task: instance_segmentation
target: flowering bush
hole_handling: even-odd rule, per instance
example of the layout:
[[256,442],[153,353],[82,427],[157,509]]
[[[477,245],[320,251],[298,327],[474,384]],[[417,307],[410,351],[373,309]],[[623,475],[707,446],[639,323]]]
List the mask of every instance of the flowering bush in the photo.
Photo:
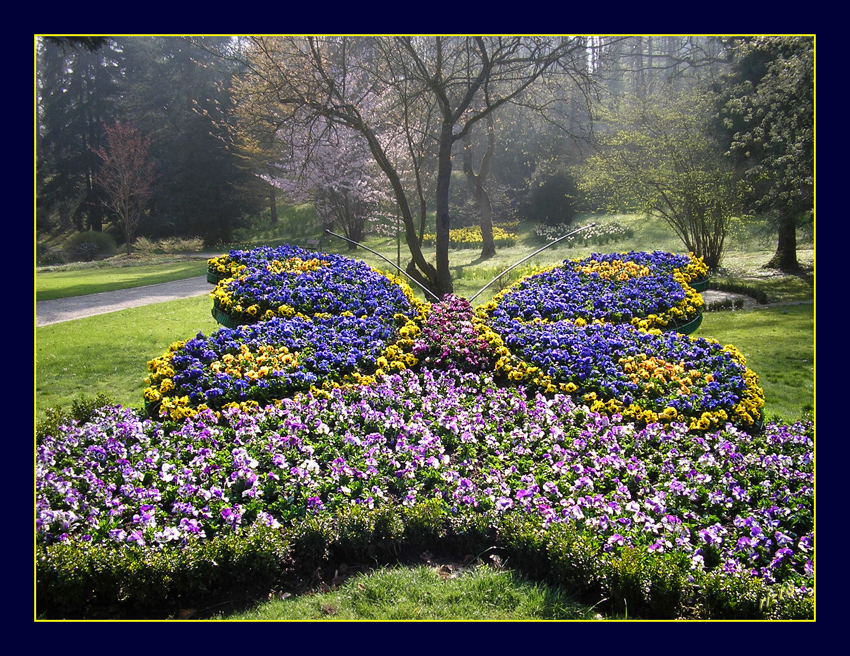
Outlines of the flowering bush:
[[261,526],[284,526],[299,518],[357,507],[440,505],[449,513],[475,513],[497,522],[510,515],[536,520],[540,526],[569,525],[597,545],[599,555],[638,548],[650,553],[677,553],[686,557],[693,574],[718,571],[730,579],[756,577],[770,584],[790,585],[794,595],[810,596],[813,579],[813,441],[811,424],[768,425],[763,433],[748,434],[727,426],[712,433],[692,434],[684,424],[636,426],[576,405],[569,396],[530,394],[521,387],[501,388],[488,374],[403,371],[369,387],[336,389],[326,398],[305,397],[251,412],[232,409],[216,415],[207,410],[172,428],[139,419],[129,410],[110,407],[89,424],[66,426],[37,446],[37,541],[43,547],[55,542],[104,543],[165,549]]

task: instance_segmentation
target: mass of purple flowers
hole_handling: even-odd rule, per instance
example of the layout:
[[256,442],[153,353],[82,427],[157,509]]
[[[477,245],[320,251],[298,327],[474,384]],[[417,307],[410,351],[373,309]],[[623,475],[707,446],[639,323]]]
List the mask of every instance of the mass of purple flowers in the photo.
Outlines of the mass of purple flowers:
[[451,366],[468,371],[482,371],[491,369],[496,358],[493,347],[476,328],[476,315],[467,299],[451,294],[445,296],[440,303],[432,305],[426,322],[412,350],[423,368],[446,368]]
[[689,555],[694,568],[721,567],[731,575],[748,575],[811,586],[813,564],[813,440],[811,424],[769,425],[762,434],[750,434],[731,428],[697,436],[681,425],[636,427],[619,419],[579,409],[567,395],[530,395],[522,388],[500,388],[489,375],[452,371],[391,374],[372,387],[336,389],[328,399],[289,400],[253,413],[231,410],[217,416],[208,410],[170,430],[120,407],[108,408],[92,423],[66,427],[37,447],[37,536],[40,544],[69,540],[166,545],[242,530],[254,523],[280,525],[310,513],[334,511],[346,505],[412,504],[435,498],[450,508],[495,514],[518,513],[537,516],[542,526],[567,522],[595,535],[606,550],[639,544],[660,552],[678,550]]

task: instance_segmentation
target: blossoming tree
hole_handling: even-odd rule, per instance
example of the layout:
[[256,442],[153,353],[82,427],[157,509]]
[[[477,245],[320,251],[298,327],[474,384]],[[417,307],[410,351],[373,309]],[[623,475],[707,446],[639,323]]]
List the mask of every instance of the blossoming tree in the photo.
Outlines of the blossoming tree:
[[[326,229],[340,229],[347,238],[358,243],[365,237],[368,224],[377,222],[375,212],[381,204],[387,200],[378,171],[370,154],[366,142],[354,132],[335,129],[333,125],[326,125],[318,138],[312,138],[301,130],[294,130],[286,139],[278,140],[279,146],[286,156],[275,168],[275,175],[269,177],[270,182],[297,201],[312,202]],[[356,249],[356,245],[351,244],[351,250]]]
[[119,122],[112,126],[105,126],[106,145],[93,151],[102,159],[102,164],[96,175],[96,181],[104,193],[103,204],[115,214],[122,227],[125,239],[127,254],[130,254],[132,242],[155,183],[156,177],[153,161],[149,159],[150,138],[142,135],[132,124]]
[[[373,158],[390,185],[404,225],[405,239],[412,258],[408,271],[440,296],[453,291],[448,255],[450,226],[449,199],[453,148],[477,124],[501,108],[524,99],[527,91],[548,77],[559,73],[571,85],[589,83],[587,41],[577,37],[397,37],[254,37],[246,46],[243,58],[246,72],[236,87],[237,102],[242,108],[243,120],[254,126],[264,124],[275,132],[292,123],[312,127],[319,119],[356,132],[366,141]],[[427,159],[429,148],[436,159],[432,202],[437,214],[436,267],[423,255],[412,208],[414,200],[425,201],[421,163]],[[410,184],[403,173],[417,171]],[[402,160],[394,160],[393,151],[405,154]]]

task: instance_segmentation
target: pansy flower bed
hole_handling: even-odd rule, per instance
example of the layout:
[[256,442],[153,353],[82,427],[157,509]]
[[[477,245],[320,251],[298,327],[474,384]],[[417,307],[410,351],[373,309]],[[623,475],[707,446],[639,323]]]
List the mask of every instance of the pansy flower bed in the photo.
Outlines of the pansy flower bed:
[[[55,590],[89,590],[93,598],[136,594],[129,583],[96,583],[122,580],[125,562],[139,568],[152,561],[172,588],[185,578],[186,563],[218,561],[236,538],[279,565],[289,542],[310,541],[346,516],[358,527],[379,512],[399,545],[422,528],[422,517],[442,518],[427,531],[458,537],[465,527],[486,527],[474,549],[503,548],[520,558],[530,539],[540,550],[533,559],[576,573],[570,581],[600,598],[627,595],[630,607],[667,617],[699,606],[706,615],[809,616],[813,611],[813,426],[809,423],[761,426],[762,395],[757,378],[734,347],[603,317],[571,317],[568,301],[547,316],[542,277],[476,313],[466,300],[452,295],[433,305],[415,301],[408,287],[367,268],[294,250],[246,254],[233,286],[268,277],[282,281],[252,299],[275,299],[255,322],[177,343],[151,364],[146,401],[159,407],[151,420],[121,407],[105,408],[91,424],[65,426],[38,443],[36,519],[40,584]],[[681,289],[696,269],[688,256],[631,253],[596,257],[565,267],[605,281],[672,277]],[[732,588],[752,597],[743,611],[728,599]],[[571,547],[561,553],[548,536],[569,536]],[[655,581],[630,589],[623,576]],[[624,295],[624,308],[643,312]],[[326,280],[338,296],[323,296]],[[536,309],[525,315],[522,298]],[[359,540],[375,546],[367,532]]]
[[[645,331],[626,324],[595,323],[585,324],[566,320],[546,322],[540,321],[524,322],[502,318],[493,323],[512,354],[534,367],[515,379],[522,380],[534,376],[549,386],[579,396],[595,410],[622,414],[635,421],[647,423],[657,422],[686,421],[692,429],[703,430],[723,426],[727,421],[749,429],[760,424],[764,397],[756,374],[747,368],[745,359],[736,349],[702,338],[692,338],[675,332]],[[513,365],[508,357],[497,362],[497,369],[510,373]]]
[[[763,396],[757,378],[736,350],[703,340],[691,340],[674,332],[664,334],[639,329],[664,320],[653,302],[641,300],[652,293],[686,301],[667,305],[667,317],[681,311],[696,294],[685,281],[702,273],[703,263],[692,256],[660,252],[599,255],[566,263],[551,271],[528,277],[476,313],[465,299],[450,295],[434,306],[415,301],[409,287],[364,266],[355,271],[365,278],[355,278],[344,257],[336,261],[306,260],[291,251],[260,249],[241,255],[254,272],[220,284],[216,291],[245,282],[258,288],[257,280],[284,275],[284,284],[270,287],[292,299],[322,299],[322,305],[299,302],[300,320],[285,322],[269,310],[264,316],[257,305],[248,307],[248,313],[262,319],[276,318],[273,324],[238,334],[224,330],[209,339],[201,335],[150,363],[151,376],[144,400],[164,416],[179,419],[207,406],[218,410],[231,404],[271,402],[297,392],[340,384],[367,384],[384,374],[416,366],[420,368],[458,367],[470,371],[493,370],[504,384],[524,383],[550,393],[557,391],[576,395],[598,411],[621,414],[640,423],[686,421],[694,429],[704,430],[722,426],[727,421],[746,428],[760,425]],[[356,338],[348,325],[333,316],[351,314],[352,302],[370,296],[366,288],[378,278],[378,297],[396,299],[397,305],[365,303],[353,314],[369,324]],[[347,271],[346,297],[325,293],[326,277],[311,277],[315,271]],[[578,302],[587,295],[601,312],[582,315]],[[320,307],[333,311],[315,325],[307,319]],[[291,317],[295,307],[282,303],[279,312]],[[625,285],[645,280],[647,287]],[[625,316],[632,324],[613,322]]]
[[347,313],[357,316],[380,316],[390,321],[397,314],[415,316],[417,303],[407,284],[394,277],[378,271],[359,261],[335,254],[309,254],[290,246],[286,251],[262,249],[248,253],[241,258],[242,267],[235,276],[221,281],[213,291],[213,314],[219,322],[229,327],[253,323],[274,317],[289,317],[299,314],[310,316],[317,314],[341,315]]
[[[451,229],[449,235],[449,244],[450,248],[462,249],[467,248],[477,248],[482,246],[483,240],[480,226],[476,226]],[[492,225],[492,229],[494,245],[498,247],[511,247],[516,243],[517,235],[506,228],[511,226]],[[432,233],[423,235],[423,244],[427,246],[433,246],[436,242],[436,235]]]
[[786,595],[811,597],[813,581],[813,449],[811,424],[768,425],[763,433],[750,434],[728,427],[711,433],[691,434],[683,424],[637,426],[578,406],[568,395],[528,394],[522,387],[502,388],[489,375],[451,371],[389,374],[374,386],[334,390],[328,398],[303,398],[249,413],[233,408],[217,416],[207,411],[169,429],[120,408],[109,408],[92,424],[66,427],[37,447],[37,540],[49,553],[51,544],[99,544],[156,550],[186,547],[221,535],[248,532],[255,526],[284,527],[302,519],[352,508],[439,506],[448,516],[476,514],[497,525],[511,516],[538,523],[542,530],[555,525],[572,526],[591,545],[595,559],[637,548],[648,554],[678,553],[684,557],[695,589],[682,597],[697,594],[702,573],[722,572],[725,579],[759,579],[770,585],[783,583]]
[[172,345],[167,353],[149,363],[149,385],[144,394],[150,409],[164,417],[179,420],[206,408],[218,410],[226,406],[267,404],[301,391],[343,381],[354,372],[371,371],[382,352],[396,336],[395,326],[377,317],[363,317],[325,315],[311,317],[275,318],[252,325],[220,329],[208,337],[201,334],[190,340]]
[[492,369],[498,357],[498,345],[488,338],[488,330],[466,299],[453,295],[446,295],[440,303],[431,305],[423,325],[412,345],[412,352],[422,368],[437,369],[452,367],[467,371],[483,371]]
[[225,279],[232,277],[247,267],[254,267],[273,260],[281,261],[295,257],[305,260],[312,259],[316,255],[294,245],[285,244],[277,247],[271,247],[265,246],[252,249],[232,249],[227,253],[208,259],[208,281],[215,284]]
[[701,273],[706,265],[691,256],[657,252],[652,253],[635,252],[604,255],[595,254],[580,260],[568,260],[546,271],[528,276],[495,297],[485,308],[497,320],[504,317],[527,321],[538,319],[555,321],[569,319],[584,322],[600,321],[631,324],[643,328],[677,328],[691,323],[701,315],[703,304],[702,297],[687,283]]

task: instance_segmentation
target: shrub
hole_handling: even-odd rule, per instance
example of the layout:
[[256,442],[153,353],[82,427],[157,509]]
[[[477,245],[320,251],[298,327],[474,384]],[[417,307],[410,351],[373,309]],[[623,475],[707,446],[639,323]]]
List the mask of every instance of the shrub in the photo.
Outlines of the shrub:
[[68,425],[72,422],[83,424],[90,422],[94,417],[96,411],[107,406],[115,405],[111,398],[103,394],[99,394],[94,397],[82,396],[72,401],[70,408],[58,405],[46,410],[44,419],[37,423],[36,436],[40,442],[45,436],[58,434],[59,426]]
[[133,244],[133,250],[138,253],[145,255],[153,255],[157,249],[157,244],[153,241],[145,237],[138,237]]
[[538,184],[534,186],[529,195],[526,215],[529,220],[551,226],[562,224],[569,225],[573,220],[577,212],[577,198],[578,192],[575,180],[567,171],[558,171]]
[[198,252],[203,249],[204,243],[201,238],[182,238],[172,237],[159,240],[158,247],[168,254],[173,254],[189,252]]
[[95,231],[77,232],[69,238],[65,244],[65,251],[69,260],[74,261],[92,261],[98,257],[104,255],[113,255],[116,251],[116,243],[114,237],[108,233]]
[[106,618],[175,617],[181,609],[207,604],[225,594],[246,600],[246,595],[264,593],[283,578],[291,562],[289,545],[284,534],[267,527],[255,526],[240,534],[226,534],[207,541],[194,540],[178,549],[166,550],[142,546],[127,549],[108,544],[81,541],[63,542],[44,548],[37,559],[36,576],[38,590],[37,613],[45,618],[86,619]]
[[39,266],[47,266],[64,264],[66,261],[64,253],[60,251],[49,250],[42,244],[37,244],[37,262]]

